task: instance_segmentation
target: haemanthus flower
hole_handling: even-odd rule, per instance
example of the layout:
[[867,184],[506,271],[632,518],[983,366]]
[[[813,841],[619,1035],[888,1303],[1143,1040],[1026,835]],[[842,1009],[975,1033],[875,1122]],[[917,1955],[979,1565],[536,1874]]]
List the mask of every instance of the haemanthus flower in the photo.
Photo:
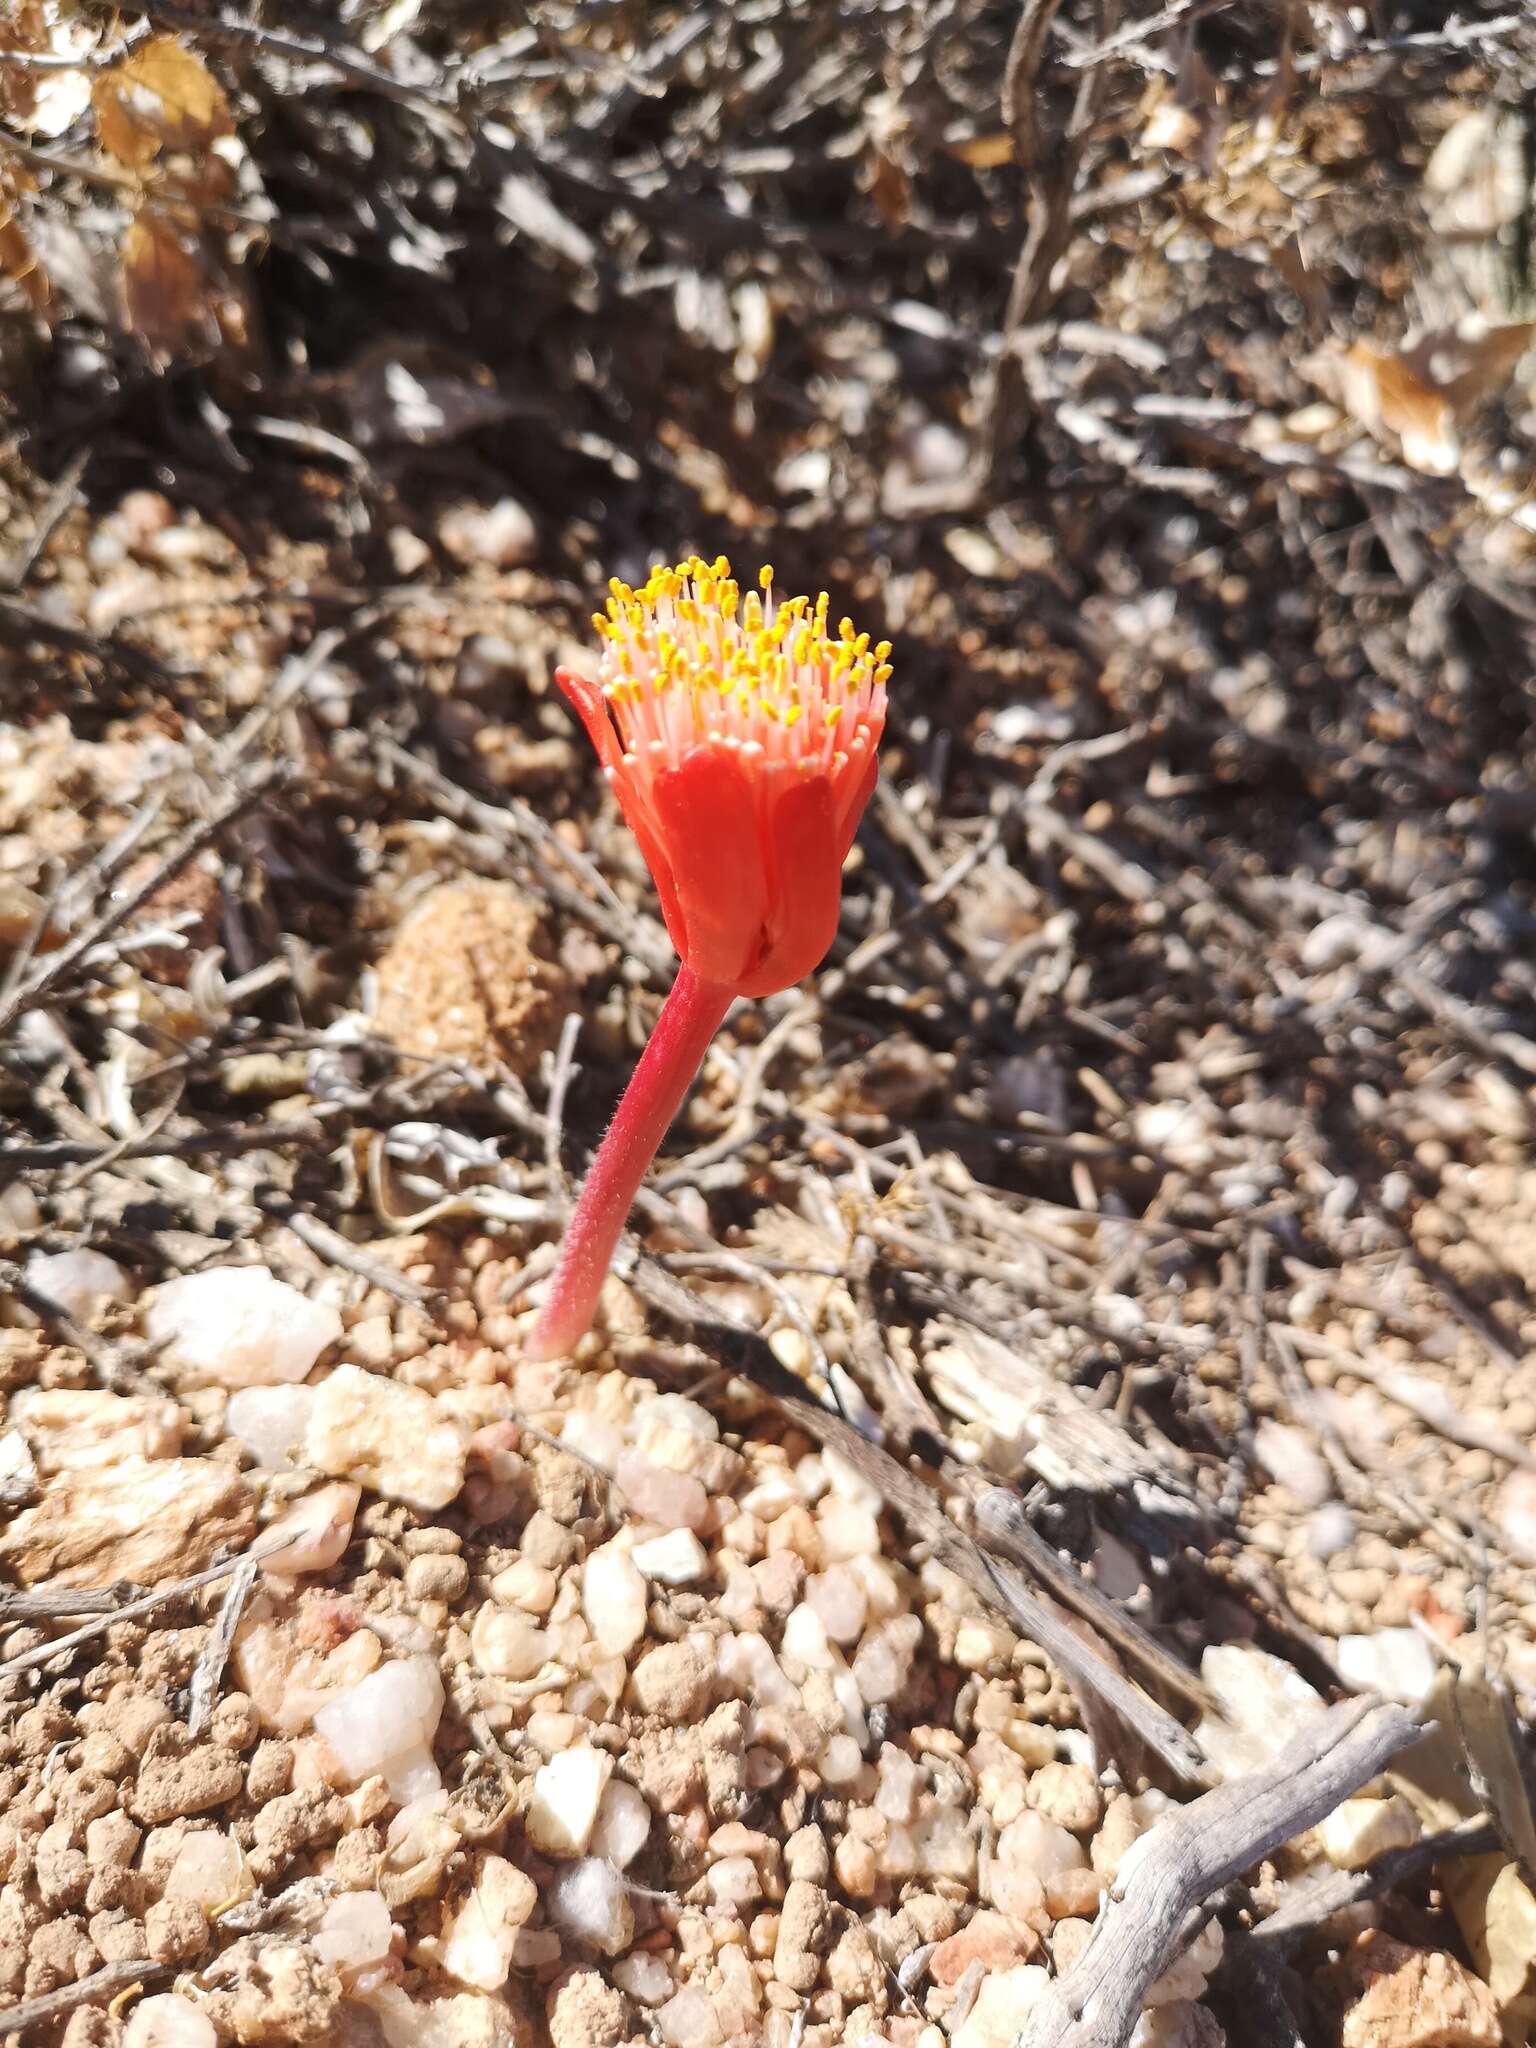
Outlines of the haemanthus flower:
[[732,999],[791,987],[818,965],[836,932],[843,861],[874,782],[890,672],[888,642],[872,645],[847,619],[829,629],[827,596],[775,600],[770,569],[744,596],[723,557],[654,569],[639,590],[614,580],[605,612],[593,620],[602,645],[595,679],[561,670],[556,678],[582,720],[651,871],[681,964],[674,987],[583,1187],[531,1345],[532,1356],[559,1356],[586,1330],[633,1196]]

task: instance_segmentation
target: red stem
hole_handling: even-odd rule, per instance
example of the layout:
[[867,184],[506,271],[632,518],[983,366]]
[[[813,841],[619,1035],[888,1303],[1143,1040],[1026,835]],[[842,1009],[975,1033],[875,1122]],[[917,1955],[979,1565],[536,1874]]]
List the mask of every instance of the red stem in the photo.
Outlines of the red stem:
[[733,989],[701,981],[687,965],[683,965],[590,1169],[566,1229],[559,1260],[541,1313],[523,1355],[537,1361],[567,1355],[591,1324],[600,1291],[635,1194],[735,994]]

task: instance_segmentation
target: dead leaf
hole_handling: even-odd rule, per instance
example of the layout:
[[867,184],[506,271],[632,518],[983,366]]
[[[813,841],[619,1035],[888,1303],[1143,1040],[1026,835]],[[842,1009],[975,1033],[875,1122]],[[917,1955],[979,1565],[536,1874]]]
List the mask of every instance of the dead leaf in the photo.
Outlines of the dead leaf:
[[1485,1803],[1507,1850],[1520,1863],[1528,1884],[1536,1884],[1536,1824],[1516,1742],[1511,1705],[1504,1690],[1484,1675],[1462,1671],[1454,1692],[1455,1718],[1472,1775],[1473,1788]]
[[1430,333],[1402,351],[1382,351],[1365,342],[1356,343],[1340,357],[1319,359],[1319,382],[1337,387],[1335,394],[1354,418],[1378,439],[1397,439],[1406,465],[1425,474],[1454,475],[1461,463],[1460,430],[1471,422],[1480,406],[1504,388],[1536,334],[1536,323],[1522,322],[1493,327],[1475,320],[1458,329]]
[[877,150],[872,155],[869,173],[869,190],[885,226],[893,230],[905,227],[910,221],[911,185],[906,173],[896,162]]
[[1406,465],[1423,473],[1442,476],[1454,474],[1460,462],[1460,444],[1448,398],[1424,384],[1403,358],[1357,342],[1342,357],[1339,378],[1340,394],[1346,409],[1376,438],[1396,437]]
[[235,132],[225,92],[198,56],[171,34],[154,36],[119,65],[98,75],[93,92],[100,142],[104,148],[130,169],[144,169],[166,149],[203,156],[212,140]]
[[30,238],[19,217],[23,193],[35,183],[22,165],[7,165],[0,153],[0,272],[18,284],[36,310],[42,311],[50,304],[52,293],[48,277],[39,260]]
[[140,212],[129,225],[122,247],[123,296],[126,319],[162,360],[186,354],[205,355],[218,340],[219,330],[211,298],[209,276],[199,253],[170,221],[149,212]]
[[946,146],[950,154],[975,169],[994,168],[1011,162],[1015,155],[1013,137],[1005,131],[997,131],[949,142]]

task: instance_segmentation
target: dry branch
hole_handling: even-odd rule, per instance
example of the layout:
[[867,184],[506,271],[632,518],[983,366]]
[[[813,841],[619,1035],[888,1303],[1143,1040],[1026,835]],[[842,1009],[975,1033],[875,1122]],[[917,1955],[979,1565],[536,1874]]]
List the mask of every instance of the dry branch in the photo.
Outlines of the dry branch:
[[1016,2038],[1015,2048],[1123,2048],[1136,2023],[1144,1993],[1170,1962],[1181,1927],[1192,1908],[1324,1816],[1414,1739],[1419,1726],[1406,1708],[1357,1699],[1339,1704],[1308,1724],[1266,1769],[1225,1784],[1163,1819],[1128,1853],[1089,1944],[1077,1962],[1044,1992]]

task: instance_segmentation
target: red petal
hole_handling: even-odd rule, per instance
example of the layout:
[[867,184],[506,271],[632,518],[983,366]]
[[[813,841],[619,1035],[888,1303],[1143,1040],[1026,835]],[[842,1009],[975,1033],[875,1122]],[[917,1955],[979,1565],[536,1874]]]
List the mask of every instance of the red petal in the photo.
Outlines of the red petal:
[[851,846],[861,818],[871,796],[878,777],[878,761],[872,746],[858,783],[840,816],[839,847],[839,865]]
[[741,984],[741,993],[758,997],[790,987],[812,972],[830,947],[837,928],[841,886],[841,861],[832,788],[827,778],[820,775],[792,782],[772,803],[768,833],[773,899],[770,915],[771,944],[764,958]]
[[684,961],[701,980],[738,987],[742,976],[759,957],[768,905],[768,888],[753,784],[736,755],[721,747],[696,746],[677,768],[659,771],[653,783],[653,805],[671,864],[684,934],[673,933]]
[[581,719],[655,882],[667,928],[681,957],[683,953],[683,921],[680,914],[671,865],[655,825],[625,765],[622,747],[600,685],[588,678],[564,669],[556,670],[556,682]]
[[622,751],[601,685],[591,679],[560,667],[554,679],[580,718],[603,768],[608,771],[618,772]]

